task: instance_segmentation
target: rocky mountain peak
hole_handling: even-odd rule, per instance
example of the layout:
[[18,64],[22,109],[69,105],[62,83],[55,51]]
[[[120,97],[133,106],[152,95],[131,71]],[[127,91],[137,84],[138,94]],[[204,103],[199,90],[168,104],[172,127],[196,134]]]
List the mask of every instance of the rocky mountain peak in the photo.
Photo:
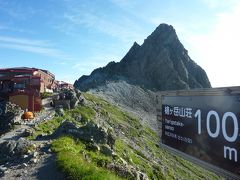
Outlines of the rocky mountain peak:
[[129,60],[133,59],[133,58],[136,53],[140,48],[141,46],[136,42],[134,42],[134,43],[128,52],[123,58],[121,62],[129,61]]
[[162,34],[163,33],[167,33],[171,34],[172,33],[176,35],[176,32],[172,25],[168,25],[168,24],[163,23],[159,25],[152,34],[157,33]]
[[141,46],[135,41],[132,47],[130,48],[137,48]]
[[150,36],[149,35],[145,41],[146,43],[149,42],[156,44],[154,45],[159,45],[175,43],[173,42],[179,39],[178,38],[175,29],[174,30],[173,26],[165,24],[160,24],[153,32]]
[[192,60],[188,55],[187,51],[178,39],[175,29],[171,25],[165,24],[160,24],[147,38],[141,46],[135,42],[128,52],[119,63],[113,63],[109,64],[105,67],[93,72],[90,76],[85,76],[76,81],[74,86],[83,90],[87,90],[91,88],[95,88],[110,81],[123,80],[129,83],[153,90],[174,90],[179,89],[202,88],[207,88],[211,86],[205,71]]

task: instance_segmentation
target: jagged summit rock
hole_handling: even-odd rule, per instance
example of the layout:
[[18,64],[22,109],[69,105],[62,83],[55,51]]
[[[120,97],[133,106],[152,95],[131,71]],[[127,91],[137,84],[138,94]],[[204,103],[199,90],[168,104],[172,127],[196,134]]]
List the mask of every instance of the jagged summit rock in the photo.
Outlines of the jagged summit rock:
[[145,41],[147,43],[152,43],[156,45],[161,45],[165,44],[165,45],[169,44],[174,43],[174,41],[178,40],[178,38],[175,29],[170,25],[164,24],[160,24],[153,32],[150,36],[149,35]]
[[160,24],[151,35],[147,37],[141,46],[135,42],[128,52],[120,62],[111,62],[106,66],[95,70],[88,76],[83,76],[76,81],[74,85],[81,90],[85,91],[86,90],[93,89],[110,81],[122,80],[128,83],[140,86],[141,87],[152,90],[175,90],[180,89],[203,88],[211,87],[206,72],[188,56],[188,52],[181,43],[178,38],[175,29],[170,25],[164,24]]
[[135,41],[133,45],[128,52],[123,58],[121,62],[124,63],[122,62],[128,61],[135,58],[134,57],[134,56],[137,51],[138,51],[141,46],[136,42]]

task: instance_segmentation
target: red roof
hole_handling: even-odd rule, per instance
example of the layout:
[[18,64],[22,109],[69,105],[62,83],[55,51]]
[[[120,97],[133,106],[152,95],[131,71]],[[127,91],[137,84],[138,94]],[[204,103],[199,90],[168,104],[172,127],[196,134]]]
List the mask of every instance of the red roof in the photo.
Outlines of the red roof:
[[12,68],[2,68],[1,67],[0,72],[30,72],[28,71],[32,72],[38,70],[35,68],[21,67],[16,67]]

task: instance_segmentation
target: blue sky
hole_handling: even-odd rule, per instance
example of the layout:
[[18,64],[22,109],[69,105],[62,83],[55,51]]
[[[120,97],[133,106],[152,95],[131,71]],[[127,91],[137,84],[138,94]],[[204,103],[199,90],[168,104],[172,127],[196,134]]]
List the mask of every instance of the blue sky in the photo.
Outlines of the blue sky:
[[30,0],[0,0],[0,68],[11,67],[24,66],[41,68],[49,70],[55,74],[57,79],[67,81],[72,83],[83,74],[90,74],[92,70],[98,67],[106,65],[109,61],[120,61],[135,41],[142,45],[145,38],[161,23],[167,23],[173,25],[178,35],[180,40],[188,51],[190,56],[194,61],[205,69],[213,86],[227,86],[240,85],[240,78],[239,63],[240,57],[239,53],[240,31],[240,2],[236,0],[150,0],[78,0],[46,0],[42,1]]

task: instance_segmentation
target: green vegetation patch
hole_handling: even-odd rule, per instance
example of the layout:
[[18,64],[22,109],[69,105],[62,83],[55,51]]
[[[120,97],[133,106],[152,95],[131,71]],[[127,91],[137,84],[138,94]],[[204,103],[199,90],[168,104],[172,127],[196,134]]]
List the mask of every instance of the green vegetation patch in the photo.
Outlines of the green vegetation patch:
[[86,100],[91,101],[93,103],[97,105],[108,104],[108,102],[96,96],[89,93],[83,93],[84,96]]
[[102,118],[107,119],[107,121],[113,128],[117,128],[122,130],[122,132],[124,132],[127,137],[135,137],[140,135],[139,133],[141,132],[138,130],[142,128],[142,124],[140,123],[139,119],[128,113],[123,111],[118,107],[114,105],[113,105],[106,101],[100,98],[88,93],[84,93],[85,98],[90,102],[93,108],[97,106],[98,108],[99,113]]
[[38,135],[43,134],[50,134],[56,130],[65,119],[67,117],[65,116],[62,117],[55,117],[52,119],[41,123],[37,125],[38,126],[34,129],[36,129],[33,134],[34,135],[32,135],[27,138],[32,140],[35,139]]
[[98,163],[100,162],[109,160],[109,157],[104,156],[104,155],[99,153],[97,154],[87,150],[86,145],[79,141],[77,142],[72,139],[74,138],[68,137],[62,137],[52,143],[52,149],[56,154],[57,152],[57,164],[60,169],[71,179],[86,179],[111,180],[115,180],[122,179],[116,175],[112,172],[104,168],[105,163]]
[[159,167],[154,165],[151,161],[144,156],[139,150],[134,149],[125,142],[123,140],[117,139],[116,143],[115,144],[116,152],[125,160],[129,163],[136,167],[137,167],[143,172],[147,174],[149,178],[154,179],[165,179],[163,173]]
[[75,118],[79,116],[80,115],[81,115],[83,123],[84,122],[86,122],[93,119],[96,115],[96,113],[91,107],[85,106],[78,106],[74,109],[70,110],[67,112],[66,113],[72,117]]
[[[75,109],[67,110],[64,111],[64,115],[60,117],[54,117],[53,119],[46,121],[43,122],[37,125],[35,132],[29,137],[28,138],[33,140],[34,139],[39,135],[41,134],[45,134],[48,135],[54,132],[60,125],[64,120],[68,119],[68,120],[78,124],[82,124],[91,120],[93,120],[96,115],[96,113],[91,107],[85,106],[77,106]],[[81,117],[81,122],[77,121],[76,120],[77,117]]]
[[150,137],[148,138],[152,139],[157,142],[160,140],[159,137],[156,132],[155,132],[146,124],[145,124],[140,131],[142,135],[143,136]]
[[41,99],[43,99],[53,96],[53,93],[49,92],[43,92],[45,93],[41,93]]

